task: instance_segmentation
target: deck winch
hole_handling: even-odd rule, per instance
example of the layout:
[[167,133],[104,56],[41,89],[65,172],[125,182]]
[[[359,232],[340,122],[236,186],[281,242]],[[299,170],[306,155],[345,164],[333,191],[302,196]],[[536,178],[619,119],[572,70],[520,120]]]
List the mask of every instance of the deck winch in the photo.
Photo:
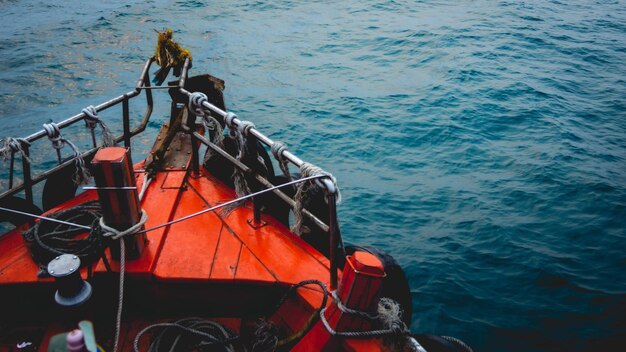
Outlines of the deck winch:
[[68,254],[63,254],[53,259],[47,266],[48,273],[55,279],[58,289],[55,294],[55,299],[56,303],[62,306],[72,307],[80,305],[87,301],[91,296],[92,292],[92,288],[90,284],[82,279],[79,270],[81,263],[79,256]]

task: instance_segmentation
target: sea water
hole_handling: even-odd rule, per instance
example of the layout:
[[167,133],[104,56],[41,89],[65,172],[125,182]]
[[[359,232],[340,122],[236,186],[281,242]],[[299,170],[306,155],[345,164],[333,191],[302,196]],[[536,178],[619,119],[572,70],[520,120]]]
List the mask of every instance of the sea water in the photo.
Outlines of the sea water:
[[[458,336],[479,351],[625,351],[626,345],[626,5],[624,1],[390,1],[128,1],[17,1],[0,1],[0,120],[2,136],[23,136],[40,129],[43,122],[58,121],[132,89],[146,59],[153,55],[157,29],[174,28],[174,38],[193,52],[193,73],[210,73],[225,80],[227,107],[277,140],[283,141],[299,156],[332,172],[338,178],[344,199],[339,208],[343,236],[347,243],[375,246],[392,254],[405,269],[413,295],[413,332]],[[134,158],[145,155],[161,122],[167,119],[167,95],[154,92],[160,100],[147,132],[135,142]],[[119,111],[101,115],[119,133]],[[131,112],[139,120],[144,107],[132,105]],[[77,135],[71,135],[82,148],[90,141]]]

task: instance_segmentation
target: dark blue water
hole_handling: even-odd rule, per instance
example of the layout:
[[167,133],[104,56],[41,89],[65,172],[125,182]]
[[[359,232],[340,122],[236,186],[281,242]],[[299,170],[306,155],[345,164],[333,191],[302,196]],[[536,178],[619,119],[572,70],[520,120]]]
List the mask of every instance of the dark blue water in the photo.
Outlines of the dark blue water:
[[[624,1],[451,1],[237,2],[206,4],[200,1],[109,1],[105,4],[70,1],[53,3],[25,0],[0,2],[0,120],[3,135],[19,136],[31,133],[47,120],[60,120],[132,88],[144,62],[153,52],[156,29],[175,28],[175,37],[193,52],[195,73],[209,71],[227,81],[226,97],[230,108],[307,159],[333,172],[339,180],[345,199],[340,208],[344,238],[350,243],[378,246],[392,253],[407,270],[414,298],[413,331],[458,336],[480,351],[626,351],[626,5]],[[146,153],[159,124],[154,122],[142,138],[138,153]],[[114,112],[106,120],[113,126]]]

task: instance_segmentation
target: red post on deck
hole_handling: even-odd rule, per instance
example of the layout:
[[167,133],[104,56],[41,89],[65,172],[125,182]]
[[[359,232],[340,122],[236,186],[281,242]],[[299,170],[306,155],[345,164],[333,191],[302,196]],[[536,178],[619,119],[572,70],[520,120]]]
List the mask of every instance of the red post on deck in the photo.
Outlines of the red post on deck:
[[[136,187],[132,161],[128,149],[120,147],[107,147],[99,150],[95,155],[91,163],[93,176],[95,180],[99,198],[102,208],[104,222],[109,226],[121,231],[125,230],[138,223],[141,217],[141,208]],[[126,247],[126,254],[128,259],[137,259],[141,254],[145,246],[146,240],[145,234],[137,234],[123,237]],[[120,260],[119,244],[116,240],[111,247],[111,255],[113,259]]]
[[[377,308],[381,293],[383,280],[386,275],[383,263],[375,256],[370,253],[362,251],[357,251],[351,255],[347,256],[342,278],[337,291],[337,296],[346,308],[376,315]],[[336,332],[368,331],[372,329],[372,323],[369,319],[353,314],[345,313],[340,309],[335,301],[331,300],[324,315],[330,326]],[[333,337],[320,320],[311,330],[291,351],[331,351],[342,350],[341,343],[341,338]]]

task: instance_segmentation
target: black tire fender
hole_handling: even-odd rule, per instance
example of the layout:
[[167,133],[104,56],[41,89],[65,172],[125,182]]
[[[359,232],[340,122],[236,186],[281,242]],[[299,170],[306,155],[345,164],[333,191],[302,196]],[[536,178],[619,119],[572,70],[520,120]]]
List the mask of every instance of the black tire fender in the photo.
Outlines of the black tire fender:
[[64,202],[73,198],[76,194],[77,186],[73,180],[74,174],[77,170],[73,162],[48,177],[45,183],[42,195],[42,206],[45,211],[49,210]]

